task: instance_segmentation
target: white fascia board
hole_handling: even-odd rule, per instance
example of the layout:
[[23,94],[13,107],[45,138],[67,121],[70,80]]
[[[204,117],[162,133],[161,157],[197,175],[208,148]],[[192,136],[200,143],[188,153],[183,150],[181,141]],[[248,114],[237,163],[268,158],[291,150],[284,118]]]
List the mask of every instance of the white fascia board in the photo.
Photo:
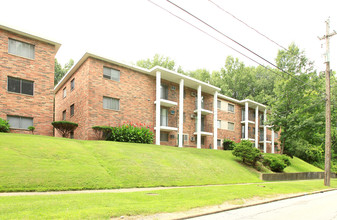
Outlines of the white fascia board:
[[41,41],[42,42],[50,44],[55,46],[55,55],[59,49],[61,45],[61,44],[51,40],[34,35],[24,31],[21,31],[15,28],[3,25],[0,24],[0,29],[2,29],[16,34],[20,35],[37,40]]
[[262,104],[249,99],[244,99],[246,100],[241,100],[240,103],[243,104],[246,102],[248,102],[248,105],[251,104],[253,105],[253,107],[259,106],[259,108],[261,107],[262,109],[260,110],[264,110],[267,109],[267,106]]
[[230,97],[226,96],[222,94],[218,94],[218,98],[220,98],[224,99],[228,101],[231,101],[235,103],[241,104],[241,101]]

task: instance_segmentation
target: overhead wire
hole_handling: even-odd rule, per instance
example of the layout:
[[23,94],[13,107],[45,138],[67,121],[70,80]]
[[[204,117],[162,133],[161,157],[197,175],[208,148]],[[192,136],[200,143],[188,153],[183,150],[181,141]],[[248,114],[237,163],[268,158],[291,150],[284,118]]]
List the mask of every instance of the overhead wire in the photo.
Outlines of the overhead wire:
[[[305,85],[312,87],[312,86],[299,79],[293,75],[274,64],[263,57],[245,46],[227,35],[217,29],[211,25],[201,19],[173,2],[169,0],[165,0],[168,2],[181,10],[194,18],[200,22],[207,26],[221,35],[232,41],[251,53],[268,63],[284,73],[285,73],[300,82],[303,83],[303,87]],[[312,88],[315,90],[316,90],[316,88]],[[242,54],[241,52],[240,54]]]

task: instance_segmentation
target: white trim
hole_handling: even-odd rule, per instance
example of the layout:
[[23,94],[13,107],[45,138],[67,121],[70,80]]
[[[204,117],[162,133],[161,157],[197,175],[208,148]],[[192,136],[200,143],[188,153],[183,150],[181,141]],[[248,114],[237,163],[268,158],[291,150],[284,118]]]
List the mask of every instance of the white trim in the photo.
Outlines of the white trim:
[[[160,97],[161,79],[161,72],[157,71],[159,72],[156,72],[156,102],[159,103],[160,103]],[[156,105],[156,127],[158,128],[158,127],[160,128],[160,105]],[[156,130],[156,145],[160,145],[160,129],[157,129]]]
[[[160,131],[170,132],[171,131],[178,131],[178,128],[174,127],[164,126],[160,126],[159,132],[160,134]],[[154,131],[155,129],[157,134],[157,127],[154,127]]]
[[266,119],[267,111],[265,108],[264,115],[264,127],[263,125],[264,133],[264,138],[263,142],[264,148],[264,153],[268,152],[267,151],[267,145],[266,147],[267,139],[266,141],[267,135],[267,126],[265,125],[266,123]]
[[198,86],[197,95],[197,148],[201,149],[201,85]]
[[213,147],[216,151],[217,149],[217,129],[218,131],[217,124],[217,100],[218,92],[216,91],[214,92],[213,109],[214,112],[213,117],[213,130],[214,128],[213,135],[214,133],[213,138]]
[[[169,107],[176,106],[179,104],[176,102],[164,99],[160,99],[160,106]],[[158,102],[156,101],[153,103],[155,104]]]
[[259,135],[258,137],[259,127],[258,121],[259,119],[259,106],[256,106],[255,113],[255,147],[258,148],[258,139]]
[[179,147],[183,147],[183,115],[184,107],[183,109],[184,99],[184,79],[182,79],[180,80],[179,91],[179,141],[178,145]]
[[248,132],[248,115],[249,117],[248,112],[249,114],[248,102],[246,102],[245,105],[245,139],[247,140],[249,139]]

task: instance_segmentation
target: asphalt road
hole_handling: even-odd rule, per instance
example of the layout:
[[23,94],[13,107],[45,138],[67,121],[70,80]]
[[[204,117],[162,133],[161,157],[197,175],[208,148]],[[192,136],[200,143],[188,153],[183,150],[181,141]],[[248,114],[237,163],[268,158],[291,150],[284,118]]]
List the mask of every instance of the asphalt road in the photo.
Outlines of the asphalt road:
[[337,220],[337,190],[327,192],[310,195],[268,203],[267,204],[259,205],[228,211],[223,212],[215,214],[207,215],[201,217],[193,218],[194,220],[199,219],[207,220],[214,219],[237,220],[303,220]]

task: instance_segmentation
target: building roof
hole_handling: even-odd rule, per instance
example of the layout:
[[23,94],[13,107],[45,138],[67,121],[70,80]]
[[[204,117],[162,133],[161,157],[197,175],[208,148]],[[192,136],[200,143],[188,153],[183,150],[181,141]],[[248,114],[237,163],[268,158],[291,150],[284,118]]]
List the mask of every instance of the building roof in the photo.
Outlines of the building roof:
[[184,86],[192,88],[197,89],[198,85],[202,85],[202,92],[212,94],[216,91],[220,91],[220,88],[214,86],[196,79],[159,66],[157,66],[151,69],[150,70],[133,65],[123,62],[99,56],[92,53],[86,52],[82,57],[65,75],[55,87],[53,92],[56,93],[64,84],[77,70],[86,60],[90,57],[120,66],[140,72],[149,75],[156,76],[156,72],[159,71],[162,73],[161,78],[168,81],[174,82],[179,84],[180,79],[184,79]]
[[47,43],[55,46],[55,54],[58,51],[61,45],[61,44],[54,41],[49,40],[45,38],[40,37],[32,34],[30,34],[26,32],[15,29],[11,27],[2,25],[0,23],[0,29],[2,29],[13,33],[27,37],[32,39],[39,40],[39,41]]

